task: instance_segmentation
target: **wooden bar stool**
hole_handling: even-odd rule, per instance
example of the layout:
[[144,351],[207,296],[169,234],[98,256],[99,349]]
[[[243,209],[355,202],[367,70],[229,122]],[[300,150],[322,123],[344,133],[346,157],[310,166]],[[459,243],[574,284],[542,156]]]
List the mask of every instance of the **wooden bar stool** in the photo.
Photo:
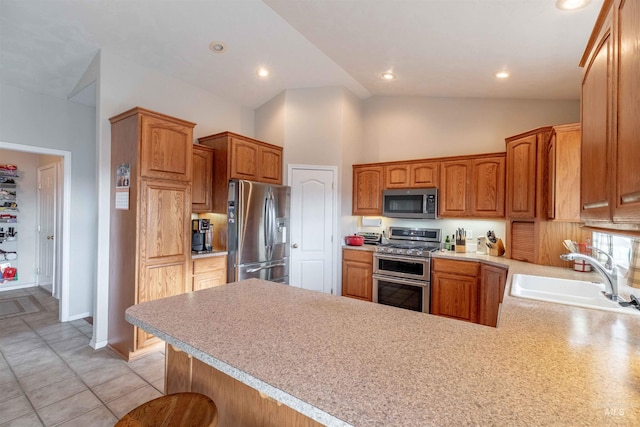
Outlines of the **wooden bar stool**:
[[126,414],[114,427],[213,427],[217,427],[218,413],[215,403],[208,397],[202,394],[185,392],[167,395],[149,401],[135,408]]

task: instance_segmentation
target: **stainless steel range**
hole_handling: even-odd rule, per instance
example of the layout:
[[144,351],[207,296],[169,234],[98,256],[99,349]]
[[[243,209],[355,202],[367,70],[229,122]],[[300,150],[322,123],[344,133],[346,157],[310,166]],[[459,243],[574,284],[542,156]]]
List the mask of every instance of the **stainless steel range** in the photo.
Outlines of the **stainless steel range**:
[[430,305],[430,263],[431,253],[441,248],[441,229],[423,228],[389,227],[389,242],[378,245],[374,254],[373,297],[373,301],[382,304],[428,313]]

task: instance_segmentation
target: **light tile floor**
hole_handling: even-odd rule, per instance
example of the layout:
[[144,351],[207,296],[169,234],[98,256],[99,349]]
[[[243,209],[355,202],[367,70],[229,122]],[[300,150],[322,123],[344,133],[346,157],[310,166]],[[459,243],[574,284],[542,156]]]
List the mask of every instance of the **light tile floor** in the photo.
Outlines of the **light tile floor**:
[[[130,410],[147,401],[162,395],[164,384],[164,353],[158,352],[127,363],[106,348],[95,350],[89,346],[93,328],[85,319],[62,323],[58,321],[58,301],[43,289],[33,288],[0,292],[0,302],[5,308],[0,314],[0,427],[16,426],[72,426],[87,427],[113,426],[116,421]],[[13,307],[8,300],[33,296],[37,302],[23,305],[27,314],[12,314]],[[34,305],[40,310],[34,313]]]

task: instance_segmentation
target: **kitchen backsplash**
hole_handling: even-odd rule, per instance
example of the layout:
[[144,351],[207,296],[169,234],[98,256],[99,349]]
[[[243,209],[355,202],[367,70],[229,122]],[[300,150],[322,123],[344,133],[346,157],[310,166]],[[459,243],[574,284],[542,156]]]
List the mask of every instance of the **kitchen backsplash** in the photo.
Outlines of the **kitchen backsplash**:
[[381,218],[382,227],[369,227],[363,226],[362,221],[364,217],[357,217],[357,223],[358,231],[373,232],[381,232],[388,229],[391,226],[414,227],[419,228],[438,228],[442,229],[442,238],[443,242],[446,235],[452,236],[458,228],[464,228],[467,232],[471,231],[473,239],[481,236],[485,236],[488,230],[494,231],[496,236],[505,240],[505,220],[499,220],[457,219],[420,220],[412,219],[402,219],[379,217],[375,218]]

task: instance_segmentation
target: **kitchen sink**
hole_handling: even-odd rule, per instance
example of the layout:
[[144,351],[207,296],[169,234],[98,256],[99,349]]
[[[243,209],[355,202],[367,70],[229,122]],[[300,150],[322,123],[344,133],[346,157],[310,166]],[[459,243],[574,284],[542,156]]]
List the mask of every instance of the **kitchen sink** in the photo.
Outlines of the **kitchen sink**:
[[605,289],[604,284],[584,281],[563,279],[519,274],[514,274],[511,287],[511,295],[515,297],[524,298],[555,303],[602,310],[639,315],[640,311],[632,307],[622,307],[617,303],[606,298],[602,293]]

